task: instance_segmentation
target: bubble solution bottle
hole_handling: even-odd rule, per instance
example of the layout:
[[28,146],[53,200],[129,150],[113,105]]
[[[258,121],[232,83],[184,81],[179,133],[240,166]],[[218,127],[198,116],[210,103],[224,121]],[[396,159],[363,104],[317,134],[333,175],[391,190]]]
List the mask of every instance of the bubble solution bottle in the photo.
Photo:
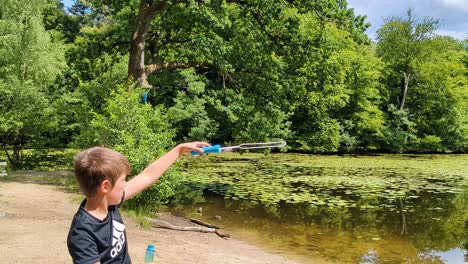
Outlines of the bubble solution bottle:
[[154,245],[149,244],[147,247],[145,255],[145,259],[144,263],[154,263],[154,259],[155,251]]

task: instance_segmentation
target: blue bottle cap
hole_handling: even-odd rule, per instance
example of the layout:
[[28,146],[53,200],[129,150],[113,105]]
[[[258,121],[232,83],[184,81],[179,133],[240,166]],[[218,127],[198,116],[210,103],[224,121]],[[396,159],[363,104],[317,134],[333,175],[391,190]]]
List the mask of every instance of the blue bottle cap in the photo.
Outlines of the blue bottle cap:
[[147,251],[151,251],[154,252],[155,250],[154,245],[150,244],[148,244],[147,249]]

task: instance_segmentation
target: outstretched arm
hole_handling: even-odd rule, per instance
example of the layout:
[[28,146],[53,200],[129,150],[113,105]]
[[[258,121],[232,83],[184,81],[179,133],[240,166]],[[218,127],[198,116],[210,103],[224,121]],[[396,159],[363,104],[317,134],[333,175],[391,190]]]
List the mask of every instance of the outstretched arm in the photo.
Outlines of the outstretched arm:
[[191,142],[187,143],[180,144],[161,157],[157,160],[153,162],[140,173],[129,181],[125,189],[125,200],[129,199],[135,195],[142,191],[151,185],[161,177],[178,159],[183,153],[193,151],[204,152],[200,147],[209,146],[209,144],[202,142]]

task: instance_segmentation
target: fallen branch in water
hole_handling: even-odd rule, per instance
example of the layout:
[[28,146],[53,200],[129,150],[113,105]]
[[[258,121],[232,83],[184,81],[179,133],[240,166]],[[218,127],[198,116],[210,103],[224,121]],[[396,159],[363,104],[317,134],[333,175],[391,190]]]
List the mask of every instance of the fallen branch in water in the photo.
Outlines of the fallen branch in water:
[[216,226],[205,222],[197,219],[191,218],[190,217],[190,221],[200,225],[205,226],[209,228],[213,228],[218,229],[220,228]]
[[226,239],[230,237],[230,235],[226,233],[224,233],[219,230],[215,228],[206,227],[188,226],[179,226],[173,225],[167,222],[146,217],[146,219],[152,223],[153,227],[159,228],[163,228],[172,230],[183,231],[192,231],[206,233],[215,233],[219,236]]

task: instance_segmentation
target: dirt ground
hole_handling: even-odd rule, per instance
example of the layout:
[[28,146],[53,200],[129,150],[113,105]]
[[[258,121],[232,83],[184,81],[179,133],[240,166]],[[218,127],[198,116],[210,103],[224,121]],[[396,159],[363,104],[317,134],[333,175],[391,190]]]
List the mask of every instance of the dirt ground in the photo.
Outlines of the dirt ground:
[[[79,205],[79,201],[74,194],[64,193],[54,186],[9,182],[0,182],[0,263],[71,263],[71,259],[68,253],[66,245],[66,238],[71,220]],[[272,263],[295,263],[279,255],[269,253],[246,243],[231,238],[227,240],[221,238],[214,234],[175,231],[157,228],[146,230],[141,228],[130,218],[124,216],[128,239],[129,251],[133,263],[142,263],[147,243],[156,245],[156,254],[155,263],[192,263],[203,264],[214,263],[218,264],[225,263],[236,264],[257,263],[261,264]],[[172,216],[164,216],[176,221],[182,221]]]

